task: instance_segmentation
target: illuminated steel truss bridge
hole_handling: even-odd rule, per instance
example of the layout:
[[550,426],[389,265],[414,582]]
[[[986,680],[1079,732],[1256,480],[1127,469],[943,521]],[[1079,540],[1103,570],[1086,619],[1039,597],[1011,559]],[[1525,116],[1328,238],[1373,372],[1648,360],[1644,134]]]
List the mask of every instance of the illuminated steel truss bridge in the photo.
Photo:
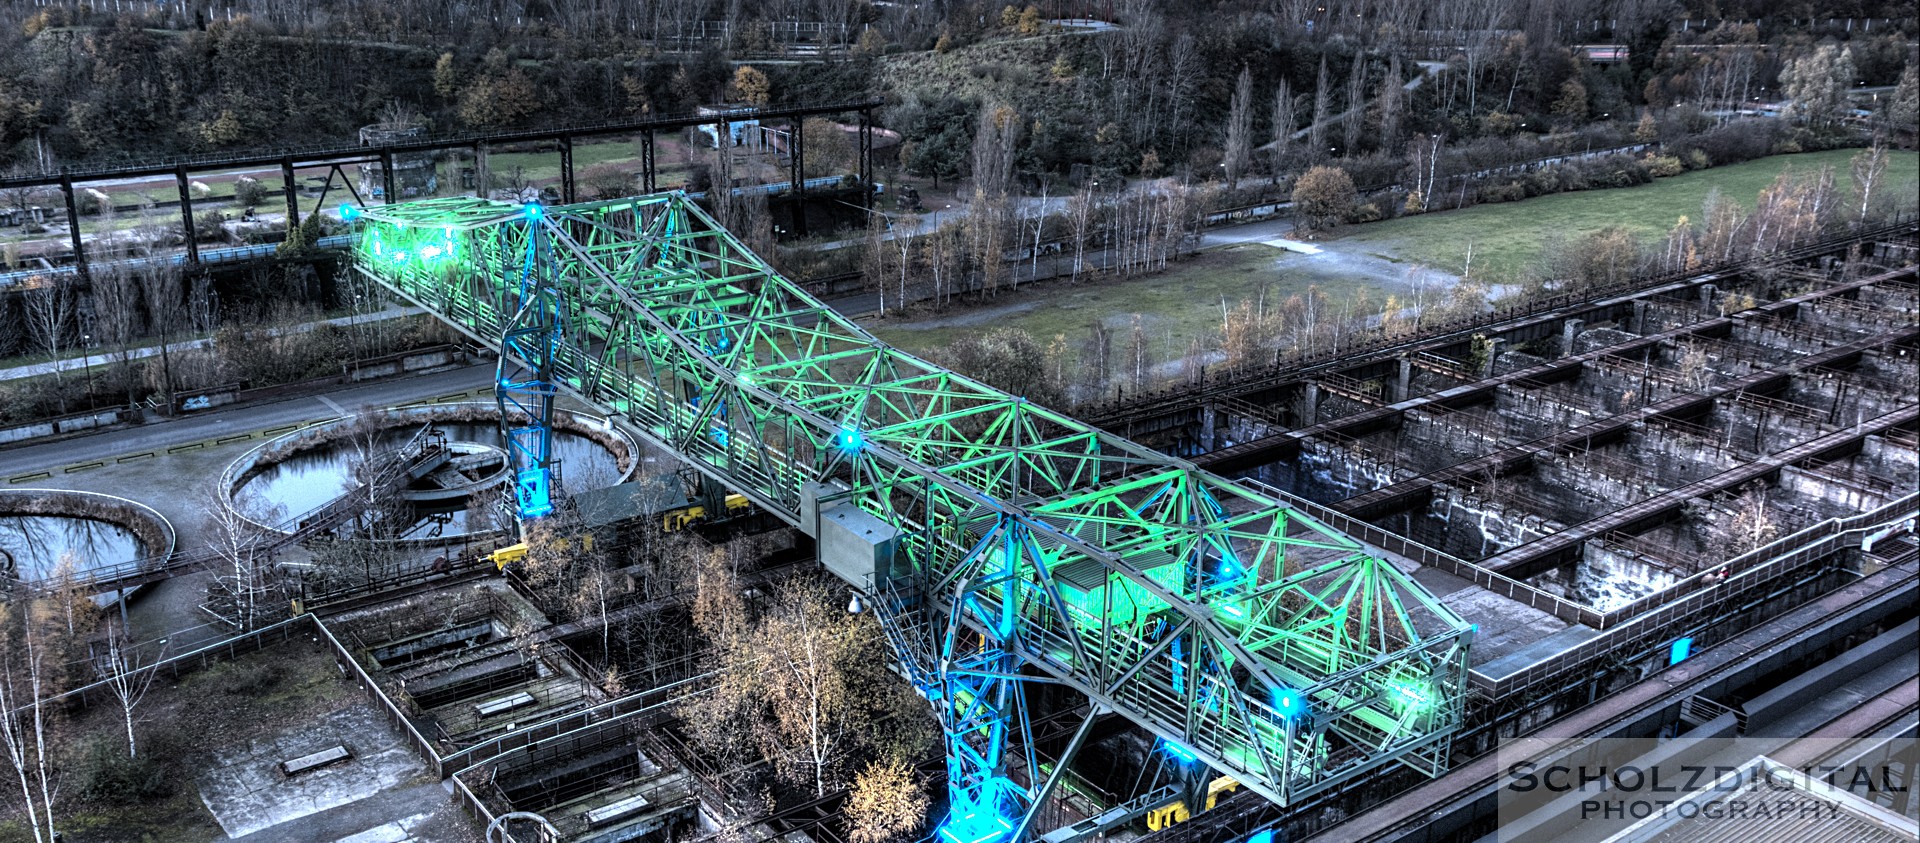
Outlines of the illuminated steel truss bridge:
[[[817,539],[823,564],[866,594],[905,673],[932,703],[946,731],[951,812],[940,832],[952,843],[1037,838],[1033,820],[1098,715],[1113,711],[1153,733],[1188,774],[1159,800],[1198,799],[1209,775],[1225,775],[1282,805],[1397,763],[1437,776],[1463,717],[1471,627],[1390,562],[1278,500],[889,347],[780,276],[680,193],[542,208],[455,197],[357,210],[356,269],[502,354],[499,391],[510,432],[522,517],[536,517],[551,506],[547,420],[555,393],[564,390],[622,417],[634,430]],[[1056,683],[1088,696],[1090,712],[1055,765],[1037,759],[1025,702],[1031,683]]]

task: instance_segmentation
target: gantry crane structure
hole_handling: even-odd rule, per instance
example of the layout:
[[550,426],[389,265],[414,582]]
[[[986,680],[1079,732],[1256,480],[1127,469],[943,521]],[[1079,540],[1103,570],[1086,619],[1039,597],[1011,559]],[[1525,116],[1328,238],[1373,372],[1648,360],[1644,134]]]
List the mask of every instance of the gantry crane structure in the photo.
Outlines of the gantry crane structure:
[[[1398,762],[1431,776],[1445,770],[1451,737],[1463,720],[1471,627],[1386,559],[1280,501],[888,346],[781,276],[679,193],[555,207],[454,198],[384,206],[348,214],[358,228],[354,268],[503,355],[500,389],[514,429],[524,517],[545,506],[544,448],[527,447],[555,393],[565,390],[618,416],[643,436],[817,539],[822,564],[867,596],[905,673],[931,702],[945,729],[951,809],[939,832],[952,843],[1032,839],[1034,817],[1101,712],[1115,712],[1159,737],[1169,758],[1189,771],[1189,805],[1212,769],[1283,805]],[[1042,765],[1027,726],[1027,687],[1048,682],[1086,695],[1090,712],[1056,764]]]

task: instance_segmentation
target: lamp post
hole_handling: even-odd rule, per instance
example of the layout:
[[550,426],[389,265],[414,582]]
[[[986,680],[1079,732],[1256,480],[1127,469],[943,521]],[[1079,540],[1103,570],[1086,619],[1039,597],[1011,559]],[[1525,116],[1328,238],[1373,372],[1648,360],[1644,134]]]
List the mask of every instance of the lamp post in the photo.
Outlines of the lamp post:
[[91,376],[91,347],[92,341],[90,333],[83,333],[83,367],[85,379],[87,386],[87,401],[90,410],[92,405],[92,394],[93,386]]

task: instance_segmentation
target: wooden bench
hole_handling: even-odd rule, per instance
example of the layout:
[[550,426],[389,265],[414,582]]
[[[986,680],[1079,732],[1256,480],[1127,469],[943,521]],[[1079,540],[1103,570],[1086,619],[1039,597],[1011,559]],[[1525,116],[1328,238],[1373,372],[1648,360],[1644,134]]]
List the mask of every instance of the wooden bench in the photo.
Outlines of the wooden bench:
[[508,696],[482,702],[474,705],[476,716],[484,718],[500,714],[524,707],[536,704],[537,700],[532,694],[523,691]]
[[645,797],[637,794],[589,811],[586,816],[589,827],[597,827],[631,815],[645,809],[649,804]]
[[284,775],[289,777],[349,760],[352,756],[350,751],[342,744],[282,762],[279,766]]

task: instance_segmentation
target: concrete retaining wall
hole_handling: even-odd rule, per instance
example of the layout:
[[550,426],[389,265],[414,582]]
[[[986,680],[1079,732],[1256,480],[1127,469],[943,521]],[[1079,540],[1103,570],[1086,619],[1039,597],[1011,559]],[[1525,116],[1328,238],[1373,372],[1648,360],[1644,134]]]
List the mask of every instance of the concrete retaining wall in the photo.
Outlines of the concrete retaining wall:
[[4,428],[0,428],[0,445],[9,444],[97,428],[115,424],[121,421],[121,411],[116,409],[76,414]]

